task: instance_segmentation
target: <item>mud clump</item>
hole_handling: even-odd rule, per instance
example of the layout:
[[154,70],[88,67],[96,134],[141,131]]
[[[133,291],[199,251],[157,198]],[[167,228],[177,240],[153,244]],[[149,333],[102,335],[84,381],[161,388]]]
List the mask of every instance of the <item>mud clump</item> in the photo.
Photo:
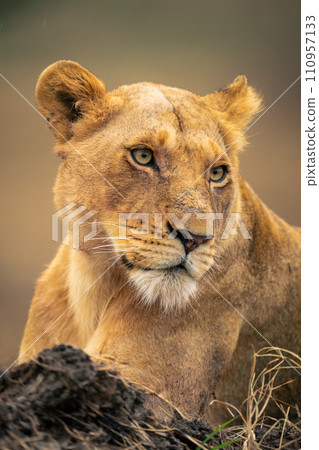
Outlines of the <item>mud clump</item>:
[[[147,394],[121,378],[115,369],[94,365],[89,356],[79,349],[71,346],[59,345],[41,352],[36,360],[13,367],[0,378],[0,449],[7,449],[94,449],[114,449],[134,447],[140,449],[195,449],[212,431],[211,426],[203,420],[187,421],[176,412],[173,422],[169,425],[161,423],[144,405]],[[218,432],[207,444],[211,448],[226,442]],[[226,447],[230,449],[242,448],[242,442],[237,442]],[[287,448],[300,448],[292,446]]]
[[[15,367],[6,373],[0,380],[0,448],[64,449],[125,448],[138,444],[138,448],[155,449],[181,449],[190,448],[192,443],[185,436],[183,430],[173,430],[158,422],[151,412],[144,407],[146,394],[121,378],[115,370],[94,366],[90,358],[81,350],[71,346],[61,345],[42,351],[36,360]],[[212,429],[203,421],[195,421],[194,426],[194,438],[205,439]],[[185,429],[185,423],[181,419],[181,426]],[[178,417],[174,425],[178,427]]]

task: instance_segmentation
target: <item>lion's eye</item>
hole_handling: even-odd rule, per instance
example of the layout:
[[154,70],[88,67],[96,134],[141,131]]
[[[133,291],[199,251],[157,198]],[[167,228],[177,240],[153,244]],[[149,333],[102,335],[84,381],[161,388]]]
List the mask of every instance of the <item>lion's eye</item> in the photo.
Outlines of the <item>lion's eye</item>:
[[154,154],[153,156],[153,151],[147,148],[143,148],[139,149],[135,149],[131,150],[131,154],[134,161],[139,164],[142,165],[147,166],[152,164],[153,162]]
[[220,167],[213,168],[210,173],[210,180],[214,182],[220,182],[225,178],[227,171],[225,166],[218,166]]

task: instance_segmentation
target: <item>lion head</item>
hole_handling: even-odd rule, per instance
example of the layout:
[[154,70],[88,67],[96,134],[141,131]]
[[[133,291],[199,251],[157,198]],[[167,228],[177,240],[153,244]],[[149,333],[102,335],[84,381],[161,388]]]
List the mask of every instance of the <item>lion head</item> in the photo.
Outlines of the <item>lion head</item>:
[[117,266],[133,285],[140,301],[149,306],[158,301],[165,310],[184,307],[200,287],[200,280],[216,263],[227,243],[220,238],[231,211],[240,211],[238,153],[245,144],[244,132],[251,119],[260,110],[261,100],[257,93],[249,86],[244,76],[237,77],[233,83],[224,89],[203,97],[198,96],[188,91],[147,82],[123,86],[110,92],[106,91],[102,82],[79,64],[69,61],[59,61],[46,69],[39,78],[36,93],[39,108],[57,139],[56,152],[62,159],[55,186],[55,202],[58,210],[74,202],[98,213],[98,232],[95,238],[84,242],[80,247],[100,263]]

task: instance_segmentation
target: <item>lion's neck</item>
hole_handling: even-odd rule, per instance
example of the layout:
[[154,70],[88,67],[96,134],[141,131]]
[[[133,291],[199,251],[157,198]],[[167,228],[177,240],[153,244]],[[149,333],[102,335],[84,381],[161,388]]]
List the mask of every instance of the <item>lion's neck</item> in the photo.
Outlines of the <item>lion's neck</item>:
[[68,271],[67,280],[69,294],[68,299],[69,306],[72,306],[74,320],[77,327],[80,331],[84,343],[87,341],[96,328],[102,313],[114,300],[126,284],[125,278],[121,274],[115,267],[114,261],[103,263],[94,259],[85,252],[71,249]]

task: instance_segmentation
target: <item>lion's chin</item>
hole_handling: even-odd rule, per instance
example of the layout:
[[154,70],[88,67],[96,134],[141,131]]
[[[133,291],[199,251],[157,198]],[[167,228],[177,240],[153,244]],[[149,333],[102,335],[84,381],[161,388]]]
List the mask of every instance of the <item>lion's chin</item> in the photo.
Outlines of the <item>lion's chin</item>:
[[197,291],[196,282],[188,273],[184,268],[175,268],[168,270],[146,270],[134,269],[129,275],[141,299],[141,303],[147,307],[149,307],[157,303],[165,313],[171,310],[180,310],[185,308]]

